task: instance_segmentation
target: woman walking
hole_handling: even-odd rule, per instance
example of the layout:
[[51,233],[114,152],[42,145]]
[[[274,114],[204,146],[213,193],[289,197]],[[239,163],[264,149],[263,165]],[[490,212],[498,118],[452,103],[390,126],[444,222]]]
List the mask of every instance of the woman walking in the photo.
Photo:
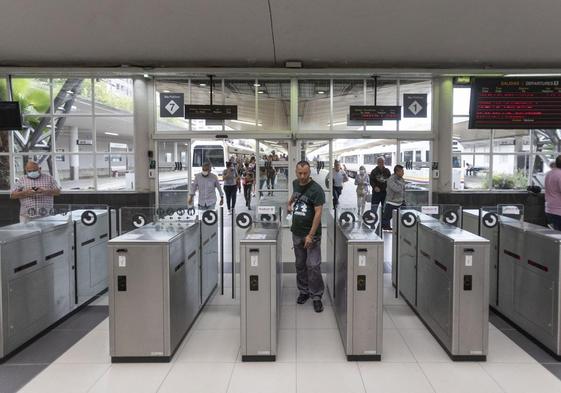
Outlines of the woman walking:
[[366,197],[368,194],[368,188],[370,181],[369,177],[364,166],[360,166],[358,174],[356,174],[355,179],[356,190],[357,198],[357,202],[358,214],[360,218],[365,211],[366,201]]
[[224,187],[224,191],[226,195],[227,208],[230,214],[234,208],[236,204],[236,199],[237,183],[239,180],[239,176],[231,161],[226,162],[226,168],[223,173]]

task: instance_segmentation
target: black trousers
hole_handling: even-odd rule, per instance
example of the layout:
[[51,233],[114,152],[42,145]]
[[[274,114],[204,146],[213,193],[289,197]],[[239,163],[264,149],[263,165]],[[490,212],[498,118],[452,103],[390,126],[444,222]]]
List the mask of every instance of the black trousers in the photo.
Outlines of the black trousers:
[[225,185],[224,187],[224,191],[226,196],[227,208],[229,210],[235,207],[236,203],[237,186],[235,185]]
[[251,184],[244,184],[243,186],[244,190],[244,194],[246,206],[249,208],[251,207],[251,193],[253,185]]

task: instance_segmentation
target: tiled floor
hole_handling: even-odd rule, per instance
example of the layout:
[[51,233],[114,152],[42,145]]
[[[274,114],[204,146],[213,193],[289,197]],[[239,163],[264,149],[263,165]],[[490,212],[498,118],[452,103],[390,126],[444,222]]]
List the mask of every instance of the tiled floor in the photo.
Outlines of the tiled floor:
[[[520,334],[494,315],[490,329],[488,362],[482,363],[452,362],[402,299],[393,299],[389,274],[385,274],[385,299],[383,353],[382,362],[346,362],[332,309],[328,302],[322,315],[314,313],[311,304],[294,305],[296,293],[294,277],[287,277],[280,323],[278,360],[274,363],[242,363],[240,359],[239,298],[231,300],[231,288],[225,288],[225,296],[216,294],[211,300],[192,330],[187,336],[171,363],[167,364],[110,364],[109,357],[107,320],[103,321],[54,361],[20,391],[25,393],[102,392],[169,393],[182,392],[235,393],[269,392],[344,393],[365,392],[404,393],[502,392],[546,393],[561,392],[561,381],[553,375],[561,375],[561,363],[548,358],[528,339],[521,349],[509,338]],[[25,372],[40,371],[35,364],[33,369],[22,369],[8,378],[5,385],[2,379],[6,372],[0,367],[0,392],[15,391],[9,387],[25,378]],[[87,326],[93,313],[88,307],[80,323]],[[51,358],[22,353],[22,357],[41,359],[47,362]],[[68,321],[66,332],[72,332],[79,322]],[[545,366],[538,363],[550,360]]]

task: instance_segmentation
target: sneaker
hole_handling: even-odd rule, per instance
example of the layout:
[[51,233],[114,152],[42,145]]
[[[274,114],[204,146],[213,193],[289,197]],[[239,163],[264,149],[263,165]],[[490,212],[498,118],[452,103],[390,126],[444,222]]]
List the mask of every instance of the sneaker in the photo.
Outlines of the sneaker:
[[313,303],[313,305],[315,312],[319,313],[323,311],[323,305],[321,300],[314,300]]
[[307,294],[300,294],[297,299],[297,303],[299,304],[303,304],[309,299],[309,295]]
[[392,231],[392,228],[389,226],[382,226],[382,230],[387,231]]

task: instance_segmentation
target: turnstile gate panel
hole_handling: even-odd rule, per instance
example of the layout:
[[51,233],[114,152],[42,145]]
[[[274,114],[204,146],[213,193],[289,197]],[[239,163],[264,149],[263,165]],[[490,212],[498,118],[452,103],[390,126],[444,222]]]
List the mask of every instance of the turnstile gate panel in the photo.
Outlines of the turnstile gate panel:
[[342,225],[338,223],[335,229],[336,246],[335,265],[336,276],[335,293],[329,292],[332,297],[337,322],[348,360],[380,360],[382,352],[383,310],[383,241],[376,233],[375,229],[371,229],[360,223],[351,223],[347,225]]
[[240,242],[241,270],[240,278],[241,294],[241,348],[243,361],[271,361],[276,359],[277,349],[277,333],[280,314],[280,307],[282,283],[282,269],[280,231],[278,223],[256,223],[246,234]]

